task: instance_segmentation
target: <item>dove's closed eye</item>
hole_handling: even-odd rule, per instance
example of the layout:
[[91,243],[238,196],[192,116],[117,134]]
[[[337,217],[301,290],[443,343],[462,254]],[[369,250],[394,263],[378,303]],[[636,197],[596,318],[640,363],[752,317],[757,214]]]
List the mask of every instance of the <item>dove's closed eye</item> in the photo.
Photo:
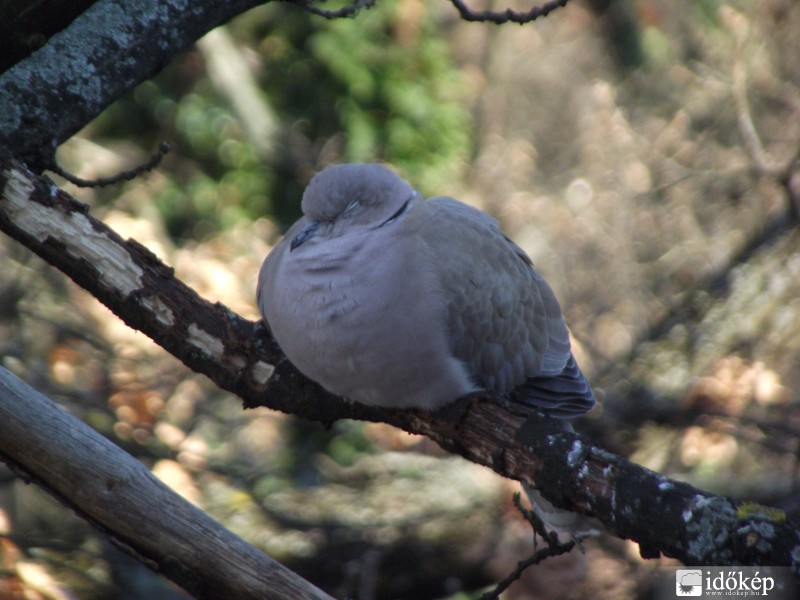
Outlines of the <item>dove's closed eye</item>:
[[386,220],[379,225],[380,228],[394,221],[403,213],[408,209],[411,199],[409,199],[392,215]]

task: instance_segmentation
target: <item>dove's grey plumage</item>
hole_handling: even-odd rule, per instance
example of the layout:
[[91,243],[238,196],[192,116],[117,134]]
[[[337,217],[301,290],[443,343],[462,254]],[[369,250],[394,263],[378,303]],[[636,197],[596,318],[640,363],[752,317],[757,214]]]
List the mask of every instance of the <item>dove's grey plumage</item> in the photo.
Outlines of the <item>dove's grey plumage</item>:
[[[303,373],[333,393],[365,404],[396,408],[409,407],[436,410],[466,394],[485,389],[537,407],[554,417],[571,418],[590,410],[594,402],[592,391],[571,354],[569,335],[554,294],[522,249],[505,237],[492,217],[451,198],[441,197],[424,200],[407,183],[386,168],[375,164],[347,164],[329,168],[314,176],[302,198],[303,215],[266,258],[259,274],[257,300],[261,313],[287,357]],[[534,487],[524,486],[536,512],[552,526],[579,538],[600,527],[595,519],[553,507]]]
[[302,197],[303,215],[265,260],[260,272],[257,295],[259,308],[279,344],[295,367],[331,392],[360,403],[389,407],[415,407],[433,411],[468,393],[484,389],[539,407],[555,417],[573,417],[588,411],[594,403],[592,391],[572,356],[568,333],[555,296],[522,249],[505,237],[492,217],[451,198],[422,199],[405,181],[384,167],[376,164],[345,164],[326,169],[313,178]]

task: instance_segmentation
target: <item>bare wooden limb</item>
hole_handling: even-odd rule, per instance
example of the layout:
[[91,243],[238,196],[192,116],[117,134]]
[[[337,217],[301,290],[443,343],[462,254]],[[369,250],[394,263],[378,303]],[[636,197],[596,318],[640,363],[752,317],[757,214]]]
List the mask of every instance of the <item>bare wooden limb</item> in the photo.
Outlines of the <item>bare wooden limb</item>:
[[331,598],[323,592],[262,552],[242,540],[163,484],[143,465],[108,440],[0,367],[0,458],[24,477],[42,486],[93,524],[110,535],[113,541],[157,571],[161,572],[198,598],[216,599],[220,598],[241,599]]
[[222,388],[240,395],[247,407],[264,406],[326,423],[345,418],[386,422],[413,433],[426,435],[448,450],[511,478],[535,484],[555,506],[597,516],[611,533],[637,541],[644,556],[670,555],[690,565],[785,565],[800,568],[800,532],[782,511],[710,494],[652,472],[605,451],[576,434],[563,432],[559,425],[526,408],[483,395],[463,399],[453,407],[432,415],[421,411],[391,411],[351,404],[327,393],[298,373],[287,361],[262,324],[248,322],[221,305],[208,303],[173,276],[172,271],[133,239],[126,241],[88,214],[87,208],[14,161],[0,161],[0,228],[51,263],[107,305],[122,321],[146,334],[194,370],[205,374]]

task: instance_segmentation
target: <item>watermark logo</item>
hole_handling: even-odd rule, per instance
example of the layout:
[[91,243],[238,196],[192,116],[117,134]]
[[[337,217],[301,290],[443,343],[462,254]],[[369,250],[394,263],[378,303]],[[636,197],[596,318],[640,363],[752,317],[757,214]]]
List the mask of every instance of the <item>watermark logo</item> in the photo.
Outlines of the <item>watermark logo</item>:
[[703,574],[701,570],[692,570],[678,569],[676,573],[676,595],[688,597],[701,597],[703,594]]
[[677,598],[688,597],[713,598],[718,597],[769,598],[774,599],[793,598],[794,583],[790,571],[786,569],[746,567],[702,567],[704,568],[677,569],[675,575],[675,594]]

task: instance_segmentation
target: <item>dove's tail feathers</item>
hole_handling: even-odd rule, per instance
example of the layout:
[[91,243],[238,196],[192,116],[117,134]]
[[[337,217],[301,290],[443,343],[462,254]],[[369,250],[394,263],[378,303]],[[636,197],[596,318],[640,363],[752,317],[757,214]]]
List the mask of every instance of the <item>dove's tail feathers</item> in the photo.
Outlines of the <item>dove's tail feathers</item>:
[[516,401],[541,409],[550,416],[557,418],[574,418],[587,412],[596,404],[591,387],[575,361],[574,356],[570,355],[569,359],[561,373],[557,375],[539,376],[530,378],[512,392],[512,398]]

